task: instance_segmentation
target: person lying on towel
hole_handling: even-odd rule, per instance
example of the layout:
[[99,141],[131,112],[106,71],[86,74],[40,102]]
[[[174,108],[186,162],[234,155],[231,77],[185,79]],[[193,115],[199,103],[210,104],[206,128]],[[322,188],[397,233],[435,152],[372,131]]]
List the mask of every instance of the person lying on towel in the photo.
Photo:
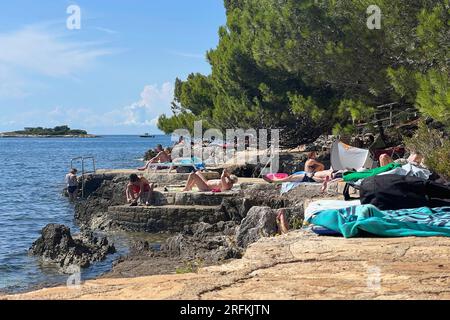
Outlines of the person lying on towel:
[[325,166],[320,162],[316,160],[317,154],[316,152],[310,152],[308,155],[308,159],[305,163],[304,171],[297,172],[291,175],[283,174],[268,174],[263,176],[264,180],[270,183],[298,182],[323,182],[328,179],[326,178],[333,179],[333,170],[325,170]]
[[338,178],[342,177],[341,171],[329,169],[330,170],[326,170],[315,172],[310,173],[302,171],[295,173],[291,175],[285,175],[281,176],[281,175],[268,174],[262,177],[264,180],[270,183],[274,183],[297,182],[313,182],[322,183]]
[[386,154],[381,154],[379,158],[379,161],[380,167],[385,166],[391,163],[398,163],[403,165],[409,163],[419,167],[425,167],[424,164],[424,156],[419,153],[414,152],[413,151],[407,159],[401,158],[394,161],[390,155]]
[[194,172],[190,174],[183,192],[191,191],[194,186],[197,186],[199,190],[203,192],[212,191],[218,192],[231,190],[236,183],[238,182],[238,178],[234,175],[230,175],[226,169],[224,169],[221,176],[221,179],[207,180],[204,176],[200,171]]

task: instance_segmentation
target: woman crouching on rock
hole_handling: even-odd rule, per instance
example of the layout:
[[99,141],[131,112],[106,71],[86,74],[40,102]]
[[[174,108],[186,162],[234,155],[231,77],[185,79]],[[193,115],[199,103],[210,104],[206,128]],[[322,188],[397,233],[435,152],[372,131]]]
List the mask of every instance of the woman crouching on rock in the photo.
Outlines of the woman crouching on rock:
[[139,202],[148,206],[150,205],[152,193],[153,191],[154,185],[149,183],[147,179],[143,177],[139,177],[135,174],[131,174],[129,180],[126,190],[127,202],[132,206],[137,206]]

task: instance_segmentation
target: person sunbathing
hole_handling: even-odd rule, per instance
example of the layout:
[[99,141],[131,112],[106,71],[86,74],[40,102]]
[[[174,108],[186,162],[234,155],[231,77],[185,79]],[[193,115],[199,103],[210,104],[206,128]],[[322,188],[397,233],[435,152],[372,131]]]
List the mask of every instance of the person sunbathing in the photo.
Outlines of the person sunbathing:
[[423,166],[424,157],[420,153],[412,152],[408,158],[406,159],[402,158],[394,161],[388,154],[381,154],[379,158],[379,161],[380,167],[385,166],[391,163],[395,162],[403,164],[407,164],[408,163],[412,164],[416,166]]
[[129,178],[129,182],[126,188],[126,192],[127,202],[133,206],[137,206],[139,202],[148,206],[150,203],[154,185],[149,183],[147,179],[143,177],[139,177],[135,174],[131,174]]
[[305,163],[305,172],[312,173],[322,171],[326,170],[325,169],[325,165],[315,159],[317,158],[317,152],[310,152],[308,155],[308,159]]
[[277,213],[276,221],[278,229],[279,234],[287,234],[289,231],[289,224],[286,217],[285,209],[279,209]]
[[335,171],[331,169],[326,170],[310,173],[308,172],[296,173],[284,178],[271,179],[266,176],[263,177],[264,180],[270,183],[274,183],[295,182],[318,182],[323,183],[327,178],[332,179],[337,178],[337,173],[340,171]]
[[300,182],[317,183],[322,183],[321,192],[325,192],[328,187],[328,183],[333,180],[342,178],[342,170],[338,170],[328,169],[330,170],[325,170],[312,173],[306,173],[308,172],[300,173],[294,173],[294,174],[284,178],[280,178],[272,179],[267,176],[267,175],[263,177],[264,180],[270,183]]
[[320,162],[316,160],[317,152],[310,152],[308,155],[308,159],[305,163],[305,167],[304,172],[296,173],[284,178],[271,179],[271,178],[267,176],[263,176],[264,180],[270,183],[277,182],[275,183],[294,182],[324,182],[327,177],[333,179],[333,170],[325,170],[325,166]]
[[148,168],[151,164],[171,162],[171,156],[168,150],[169,149],[163,149],[161,144],[158,144],[155,150],[158,154],[153,158],[148,161],[145,166],[138,168],[139,171],[144,171],[148,169]]
[[234,175],[230,175],[226,169],[224,169],[221,176],[221,179],[207,180],[204,176],[200,171],[194,172],[190,174],[183,192],[191,191],[194,186],[197,186],[198,190],[203,192],[212,191],[224,191],[231,190],[234,185],[238,182],[238,178]]

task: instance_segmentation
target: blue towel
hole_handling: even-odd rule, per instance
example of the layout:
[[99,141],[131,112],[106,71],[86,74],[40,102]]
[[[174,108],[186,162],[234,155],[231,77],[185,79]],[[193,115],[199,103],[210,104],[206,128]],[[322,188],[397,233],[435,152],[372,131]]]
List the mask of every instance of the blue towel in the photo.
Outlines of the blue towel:
[[[282,183],[282,184],[280,192],[282,194],[286,193],[293,189],[297,187],[301,184],[305,182],[302,181],[298,181],[300,182],[288,182]],[[292,175],[302,175],[306,173],[305,171],[298,171],[300,172],[296,172]]]
[[372,205],[362,205],[339,209],[333,209],[321,211],[312,216],[308,221],[312,224],[320,226],[339,232],[346,238],[359,236],[365,232],[375,235],[387,237],[417,236],[421,237],[430,236],[450,236],[450,207],[432,208],[424,207],[420,208],[381,211]]

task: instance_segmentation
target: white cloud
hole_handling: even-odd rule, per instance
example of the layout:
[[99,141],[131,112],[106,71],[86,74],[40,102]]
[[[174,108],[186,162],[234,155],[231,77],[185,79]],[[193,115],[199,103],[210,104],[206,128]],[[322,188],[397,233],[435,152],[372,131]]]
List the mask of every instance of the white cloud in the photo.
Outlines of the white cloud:
[[206,59],[206,54],[205,54],[187,53],[187,52],[169,51],[170,54],[173,55],[185,58],[198,59]]
[[0,97],[9,98],[24,98],[27,94],[25,90],[25,84],[23,80],[11,70],[5,66],[0,64]]
[[58,106],[51,109],[43,110],[31,110],[19,113],[12,118],[0,117],[0,125],[4,126],[8,128],[13,125],[16,129],[27,126],[47,126],[51,127],[64,124],[77,128],[106,132],[117,132],[118,127],[121,132],[132,132],[146,130],[145,132],[155,132],[158,119],[161,114],[170,112],[170,108],[174,93],[174,87],[172,83],[167,82],[160,85],[146,85],[142,91],[139,100],[127,106],[117,108],[105,113],[102,113],[90,107],[76,107]]
[[118,31],[107,28],[101,27],[94,27],[94,29],[98,31],[105,32],[105,33],[113,35],[113,34],[117,34],[119,33]]
[[23,95],[30,77],[39,76],[59,78],[66,77],[75,77],[93,65],[96,60],[100,57],[114,53],[109,49],[102,48],[99,43],[73,41],[67,37],[52,31],[48,25],[32,25],[12,32],[0,33],[0,79],[2,82],[0,89],[0,97],[9,96],[18,96]]
[[141,93],[141,100],[123,108],[123,113],[125,114],[126,118],[122,124],[140,126],[155,126],[158,118],[160,114],[168,112],[174,95],[174,87],[171,83],[167,82],[160,87],[156,85],[146,85]]

